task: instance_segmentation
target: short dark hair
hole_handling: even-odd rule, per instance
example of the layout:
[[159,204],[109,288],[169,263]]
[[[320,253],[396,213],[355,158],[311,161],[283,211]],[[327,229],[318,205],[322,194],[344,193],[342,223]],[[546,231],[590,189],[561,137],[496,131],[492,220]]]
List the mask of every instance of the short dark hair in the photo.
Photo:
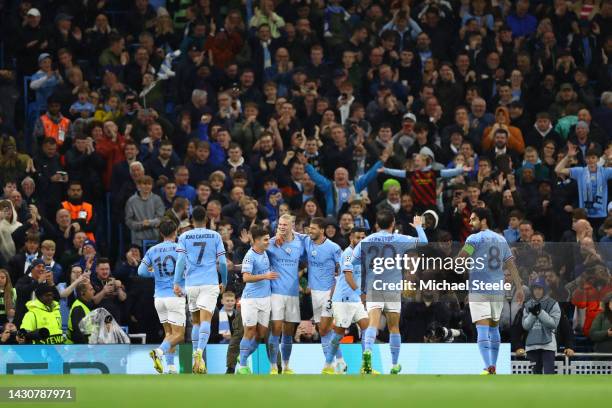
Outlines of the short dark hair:
[[79,284],[76,289],[77,291],[78,297],[80,297],[84,295],[85,294],[88,287],[88,283],[87,282],[83,282]]
[[393,212],[392,211],[384,209],[377,213],[376,222],[380,229],[386,229],[391,227],[395,221],[395,216]]
[[204,222],[206,218],[206,211],[204,207],[200,206],[195,206],[193,209],[192,213],[192,217],[193,221],[200,223]]
[[46,137],[42,140],[42,144],[45,145],[49,144],[52,145],[57,145],[57,142],[54,138],[50,137]]
[[255,224],[257,225],[253,225],[250,229],[250,233],[253,240],[255,240],[269,234],[268,230],[263,227],[264,226],[259,225]]
[[600,152],[598,149],[594,148],[587,150],[585,157],[595,156],[598,157],[600,156]]
[[508,218],[509,217],[510,218],[514,217],[520,219],[518,220],[522,220],[524,216],[523,215],[521,211],[517,210],[512,210],[509,214]]
[[74,180],[70,180],[68,184],[68,188],[69,190],[72,186],[77,185],[81,187],[82,189],[82,182],[80,180],[72,179]]
[[101,257],[97,259],[97,261],[96,265],[98,266],[102,264],[111,264],[109,258],[103,257]]
[[314,217],[310,222],[310,224],[313,224],[318,226],[319,228],[324,229],[326,228],[327,224],[328,224],[324,218],[320,217]]
[[502,128],[495,129],[494,136],[498,134],[502,134],[506,136],[507,137],[509,137],[509,134],[507,130]]
[[159,231],[162,237],[165,238],[170,236],[177,231],[177,226],[175,222],[169,219],[165,218],[161,222],[159,226]]
[[351,231],[350,230],[350,234],[359,233],[367,233],[367,230],[365,228],[361,227],[353,227]]
[[491,210],[487,208],[483,208],[479,207],[473,209],[472,212],[479,220],[486,220],[488,228],[492,228],[493,222],[493,216]]
[[178,211],[185,207],[187,207],[189,206],[189,202],[186,198],[182,197],[176,197],[173,203],[172,207],[174,211]]

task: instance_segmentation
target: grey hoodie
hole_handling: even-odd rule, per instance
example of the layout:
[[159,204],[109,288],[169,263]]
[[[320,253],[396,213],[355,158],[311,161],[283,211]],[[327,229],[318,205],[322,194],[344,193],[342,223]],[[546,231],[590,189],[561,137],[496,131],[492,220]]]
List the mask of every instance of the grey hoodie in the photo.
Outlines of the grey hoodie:
[[[141,245],[143,240],[158,240],[158,235],[157,228],[164,214],[165,208],[161,197],[153,193],[146,199],[143,199],[137,191],[135,194],[128,199],[125,209],[126,216],[125,221],[127,226],[131,231],[132,244]],[[149,225],[145,227],[143,224],[144,219],[150,220]]]
[[530,313],[529,308],[539,302],[534,299],[529,300],[525,305],[522,324],[524,329],[528,331],[525,350],[527,351],[538,350],[547,350],[557,352],[557,347],[555,334],[561,315],[561,311],[559,305],[556,301],[546,295],[539,300],[541,307],[540,313],[536,316]]

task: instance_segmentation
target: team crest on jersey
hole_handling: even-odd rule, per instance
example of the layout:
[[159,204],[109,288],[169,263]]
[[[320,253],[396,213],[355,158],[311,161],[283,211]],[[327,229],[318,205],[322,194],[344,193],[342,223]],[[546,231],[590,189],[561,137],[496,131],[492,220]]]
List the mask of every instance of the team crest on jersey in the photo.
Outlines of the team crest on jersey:
[[314,249],[311,253],[312,256],[316,256],[317,255],[317,251],[315,250]]
[[286,248],[285,251],[287,254],[291,254],[292,251],[291,248]]

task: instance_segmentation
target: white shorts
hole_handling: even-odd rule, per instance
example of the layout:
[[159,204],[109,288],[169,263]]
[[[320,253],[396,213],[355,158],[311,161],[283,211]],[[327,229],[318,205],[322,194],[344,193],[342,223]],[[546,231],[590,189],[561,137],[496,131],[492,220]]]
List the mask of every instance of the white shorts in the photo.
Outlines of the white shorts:
[[243,326],[248,327],[256,326],[258,324],[265,327],[268,327],[271,309],[271,297],[265,297],[263,298],[248,298],[246,299],[242,298],[240,303]]
[[186,321],[185,306],[185,297],[163,297],[161,298],[155,298],[154,302],[157,313],[159,317],[160,323],[169,323],[176,326],[185,326]]
[[474,324],[479,320],[490,319],[497,322],[500,318],[504,303],[503,301],[481,302],[474,302],[470,301],[469,304],[471,317]]
[[331,290],[323,291],[311,290],[311,295],[313,311],[313,318],[315,323],[319,323],[322,317],[333,317],[331,295]]
[[372,310],[376,309],[380,309],[385,312],[396,313],[400,314],[401,310],[401,302],[366,302],[366,307],[368,314]]
[[380,309],[385,312],[396,313],[401,313],[401,294],[398,292],[386,292],[384,293],[377,293],[374,295],[374,299],[370,301],[366,301],[366,310],[369,312],[374,309]]
[[218,285],[202,285],[200,286],[194,286],[186,287],[189,309],[191,313],[195,312],[199,310],[204,310],[208,311],[212,314],[215,312],[220,289]]
[[332,306],[335,325],[341,328],[348,328],[353,323],[355,323],[363,319],[367,319],[368,315],[362,303],[360,302],[334,302]]
[[298,323],[301,321],[300,317],[299,296],[291,296],[276,294],[271,294],[271,320],[276,321],[282,321],[294,323]]

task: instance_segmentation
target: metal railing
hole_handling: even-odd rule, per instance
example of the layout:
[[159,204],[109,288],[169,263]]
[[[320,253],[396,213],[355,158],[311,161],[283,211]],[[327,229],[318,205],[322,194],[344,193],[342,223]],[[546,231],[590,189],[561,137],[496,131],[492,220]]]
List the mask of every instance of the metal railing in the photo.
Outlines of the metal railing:
[[[555,372],[559,375],[599,374],[612,374],[612,353],[575,353],[571,358],[562,353],[557,353],[555,363]],[[532,366],[535,364],[525,358],[524,354],[520,356],[515,353],[511,353],[512,361],[511,360],[512,374],[532,374]],[[604,358],[607,360],[600,360]]]

